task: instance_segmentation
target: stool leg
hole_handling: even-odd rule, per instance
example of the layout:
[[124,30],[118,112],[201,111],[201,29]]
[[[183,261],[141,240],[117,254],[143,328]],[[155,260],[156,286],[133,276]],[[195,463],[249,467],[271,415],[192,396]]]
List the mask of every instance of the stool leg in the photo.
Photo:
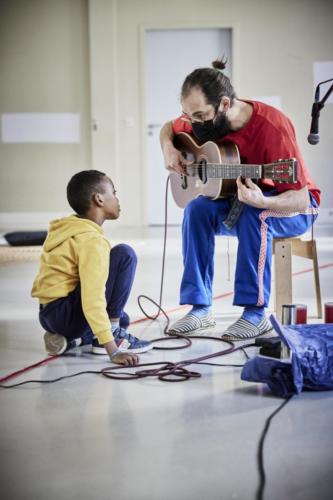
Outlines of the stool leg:
[[315,283],[316,292],[317,312],[318,318],[323,318],[322,309],[321,293],[320,284],[319,272],[318,261],[316,243],[315,239],[312,242],[312,248],[313,264]]
[[287,304],[292,304],[292,242],[287,240],[283,241],[276,241],[275,244],[275,308],[276,316],[280,322],[282,319],[282,305]]

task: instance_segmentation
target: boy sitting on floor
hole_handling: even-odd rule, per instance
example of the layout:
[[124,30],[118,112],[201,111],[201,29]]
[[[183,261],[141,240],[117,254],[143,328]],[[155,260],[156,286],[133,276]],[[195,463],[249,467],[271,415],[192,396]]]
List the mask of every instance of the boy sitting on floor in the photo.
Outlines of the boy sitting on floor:
[[136,268],[137,258],[132,248],[124,243],[112,248],[101,227],[105,220],[113,220],[119,217],[120,207],[112,181],[103,173],[95,170],[86,170],[73,175],[67,187],[67,197],[69,204],[76,214],[51,222],[47,238],[44,244],[39,271],[32,288],[32,296],[38,298],[40,302],[39,320],[45,330],[44,339],[46,350],[50,355],[59,355],[70,349],[81,345],[92,344],[92,352],[96,354],[108,354],[113,363],[125,365],[135,365],[139,359],[136,353],[142,353],[152,349],[153,345],[148,341],[141,340],[129,334],[124,327],[128,326],[128,316],[123,311],[131,290]]

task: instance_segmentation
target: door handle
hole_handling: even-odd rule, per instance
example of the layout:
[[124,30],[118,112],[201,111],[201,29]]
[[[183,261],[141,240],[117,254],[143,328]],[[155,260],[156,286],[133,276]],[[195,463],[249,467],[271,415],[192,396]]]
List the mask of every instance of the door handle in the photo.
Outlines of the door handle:
[[162,124],[158,124],[152,123],[153,124],[148,124],[147,126],[148,132],[148,136],[153,136],[153,133],[154,129],[159,128],[163,127],[162,126]]

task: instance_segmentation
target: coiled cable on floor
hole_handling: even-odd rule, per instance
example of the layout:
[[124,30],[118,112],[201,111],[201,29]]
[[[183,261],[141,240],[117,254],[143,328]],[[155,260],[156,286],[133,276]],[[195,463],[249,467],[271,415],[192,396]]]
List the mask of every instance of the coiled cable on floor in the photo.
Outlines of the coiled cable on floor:
[[[126,372],[118,372],[125,369],[121,366],[102,368],[101,373],[108,378],[126,380],[139,379],[147,377],[157,377],[159,380],[167,382],[178,382],[188,380],[192,378],[199,378],[202,376],[200,372],[190,371],[184,367],[194,364],[201,364],[202,361],[229,354],[247,347],[254,346],[254,343],[249,344],[237,347],[230,341],[223,341],[230,345],[229,347],[221,351],[191,359],[181,361],[176,363],[170,362],[158,362],[135,365],[132,367],[136,371]],[[221,341],[218,337],[204,336],[196,337],[192,336],[189,338],[208,340]],[[151,366],[159,366],[159,368],[149,369],[140,369],[143,367],[148,367]],[[155,342],[156,342],[162,339],[156,339]]]

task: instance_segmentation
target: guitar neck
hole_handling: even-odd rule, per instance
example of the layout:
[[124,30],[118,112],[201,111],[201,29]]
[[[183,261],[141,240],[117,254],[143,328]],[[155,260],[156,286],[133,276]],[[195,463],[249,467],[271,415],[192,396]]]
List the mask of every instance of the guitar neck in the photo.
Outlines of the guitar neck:
[[283,165],[282,161],[277,163],[274,163],[262,165],[240,164],[220,164],[206,163],[208,164],[193,163],[187,167],[187,175],[192,176],[199,176],[204,168],[208,179],[236,179],[240,176],[245,178],[258,179],[267,177],[270,178],[275,178],[273,173],[276,168]]

